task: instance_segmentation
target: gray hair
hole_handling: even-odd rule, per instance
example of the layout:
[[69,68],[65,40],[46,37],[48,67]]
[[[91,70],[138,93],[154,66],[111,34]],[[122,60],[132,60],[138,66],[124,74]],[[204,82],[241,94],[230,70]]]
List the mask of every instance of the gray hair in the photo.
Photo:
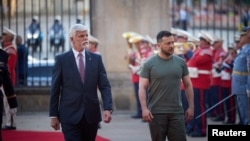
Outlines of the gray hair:
[[81,24],[73,24],[70,29],[69,32],[69,37],[71,37],[75,36],[76,31],[88,31],[88,29],[85,25]]

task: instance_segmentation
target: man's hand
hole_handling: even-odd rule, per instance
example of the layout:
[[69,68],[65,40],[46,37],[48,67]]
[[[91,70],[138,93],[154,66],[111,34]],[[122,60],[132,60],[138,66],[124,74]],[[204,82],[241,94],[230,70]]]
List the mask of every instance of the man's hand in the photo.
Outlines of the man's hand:
[[60,130],[60,123],[57,117],[52,117],[51,120],[51,127],[55,130]]
[[145,109],[147,110],[143,110],[142,115],[144,121],[147,122],[151,122],[153,118],[153,116],[151,112],[149,111],[151,110]]
[[109,110],[105,110],[103,113],[103,120],[105,123],[109,123],[110,122],[112,118],[111,115],[111,111]]
[[190,107],[186,110],[185,115],[185,120],[188,122],[192,120],[194,116],[194,108],[190,108]]

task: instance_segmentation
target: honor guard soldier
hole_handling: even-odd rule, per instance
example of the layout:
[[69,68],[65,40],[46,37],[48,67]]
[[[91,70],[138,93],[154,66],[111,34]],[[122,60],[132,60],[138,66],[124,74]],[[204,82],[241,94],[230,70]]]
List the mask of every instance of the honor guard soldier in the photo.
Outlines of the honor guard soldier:
[[223,101],[223,106],[225,106],[225,118],[226,120],[222,123],[227,124],[235,124],[236,118],[236,110],[235,95],[232,95],[231,89],[232,84],[231,86],[233,64],[235,59],[237,55],[236,45],[234,44],[230,44],[228,48],[227,54],[225,58],[222,62],[221,69],[220,67],[221,77],[221,81],[220,88],[221,86],[222,99],[229,97],[224,103]]
[[17,51],[15,45],[15,38],[16,34],[11,30],[5,27],[4,27],[2,35],[3,50],[6,51],[9,55],[7,64],[13,86],[15,86],[16,82],[16,71],[15,73],[17,58]]
[[[10,107],[10,109],[17,108],[17,101],[15,92],[11,81],[7,67],[8,55],[4,50],[0,49],[0,115],[0,122],[2,126],[3,109],[3,99],[4,95],[6,95],[8,103]],[[0,141],[2,141],[2,137],[1,132],[0,130]]]
[[209,92],[209,91],[211,79],[212,61],[213,63],[212,51],[210,47],[211,39],[208,32],[201,31],[199,36],[200,40],[200,45],[194,52],[193,56],[187,63],[187,64],[189,71],[189,75],[191,79],[193,85],[194,93],[194,105],[195,109],[194,114],[194,119],[187,123],[186,130],[188,135],[192,137],[202,137],[206,136],[207,130],[207,119],[206,114],[202,114],[204,113],[206,108],[205,104],[206,102],[205,98]]
[[[8,70],[11,80],[13,87],[15,86],[16,82],[16,70],[17,54],[17,50],[15,44],[15,38],[16,34],[11,30],[5,27],[4,27],[2,35],[3,50],[7,53],[8,53],[8,59],[7,64]],[[6,116],[6,121],[5,126],[1,129],[7,130],[11,130],[16,129],[15,121],[16,119],[16,115],[17,109],[15,108],[10,110],[10,106],[8,102],[7,101],[7,96],[5,96],[4,99],[4,108]]]
[[241,47],[241,45],[243,45],[240,50],[234,62],[232,76],[232,92],[235,96],[236,95],[238,107],[240,123],[238,124],[243,125],[248,125],[249,123],[249,108],[250,88],[250,27],[245,27],[244,29],[243,27],[243,32],[245,32],[245,33],[241,35],[241,38],[239,43]]

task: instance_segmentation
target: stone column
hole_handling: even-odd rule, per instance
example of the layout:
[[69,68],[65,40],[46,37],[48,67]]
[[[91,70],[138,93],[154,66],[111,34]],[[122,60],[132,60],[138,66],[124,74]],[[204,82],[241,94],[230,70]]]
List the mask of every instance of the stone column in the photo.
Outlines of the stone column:
[[107,70],[112,86],[114,102],[115,102],[114,106],[118,109],[120,108],[125,109],[131,109],[135,108],[133,86],[130,80],[130,74],[124,57],[127,51],[127,45],[126,41],[122,36],[123,32],[131,31],[136,32],[143,35],[148,35],[154,39],[156,35],[160,30],[169,30],[170,20],[168,2],[167,0],[90,0],[90,14],[91,34],[97,37],[100,41],[99,50],[103,56],[103,60]]

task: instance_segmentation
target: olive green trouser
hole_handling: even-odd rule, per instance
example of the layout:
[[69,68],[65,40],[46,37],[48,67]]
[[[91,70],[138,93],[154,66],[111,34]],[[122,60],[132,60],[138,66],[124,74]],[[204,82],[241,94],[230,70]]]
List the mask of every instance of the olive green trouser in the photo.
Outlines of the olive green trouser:
[[153,114],[153,118],[152,122],[149,123],[149,127],[152,141],[166,141],[166,137],[168,140],[169,141],[186,141],[185,123],[184,116],[182,113],[167,113],[165,114]]

